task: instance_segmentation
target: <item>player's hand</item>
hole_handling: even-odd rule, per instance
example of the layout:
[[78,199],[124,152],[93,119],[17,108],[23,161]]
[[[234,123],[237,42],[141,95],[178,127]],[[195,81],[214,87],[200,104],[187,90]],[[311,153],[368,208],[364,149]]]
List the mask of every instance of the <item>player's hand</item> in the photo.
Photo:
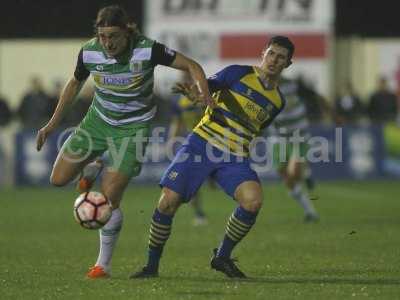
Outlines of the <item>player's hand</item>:
[[217,107],[216,106],[214,99],[209,95],[205,95],[199,92],[196,85],[195,84],[183,83],[177,83],[172,87],[172,91],[175,93],[180,93],[184,95],[194,103],[202,103],[202,104],[207,106],[207,105],[213,108]]
[[38,131],[36,139],[36,147],[37,151],[40,151],[50,133],[52,131],[47,125],[43,127]]
[[216,108],[217,106],[214,99],[208,94],[209,95],[200,94],[200,96],[199,97],[201,102],[205,104],[205,105],[210,107],[212,108]]
[[175,93],[179,93],[184,95],[190,99],[191,101],[195,102],[199,101],[198,97],[199,95],[198,91],[195,85],[194,84],[184,83],[177,83],[172,87],[172,91]]

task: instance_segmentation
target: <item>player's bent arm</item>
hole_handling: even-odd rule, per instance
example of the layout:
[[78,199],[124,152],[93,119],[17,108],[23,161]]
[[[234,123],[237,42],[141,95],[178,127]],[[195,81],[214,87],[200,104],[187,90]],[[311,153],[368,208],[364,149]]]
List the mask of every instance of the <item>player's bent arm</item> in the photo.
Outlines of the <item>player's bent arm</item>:
[[185,83],[177,83],[173,86],[172,91],[175,93],[179,93],[183,95],[187,98],[194,103],[200,102],[202,101],[201,96],[199,92],[197,87],[193,84]]
[[86,80],[78,81],[75,77],[71,77],[68,81],[61,93],[60,98],[58,102],[55,110],[52,117],[46,126],[50,131],[55,129],[58,125],[62,119],[65,112],[74,101],[75,98],[79,92]]
[[87,79],[80,81],[73,77],[67,82],[61,94],[56,108],[50,120],[44,127],[40,129],[37,135],[36,142],[36,147],[38,151],[40,151],[46,140],[49,134],[57,127],[61,120],[65,112],[69,106],[73,103],[74,99],[79,92],[81,88],[86,80]]
[[198,63],[191,59],[178,52],[177,52],[174,60],[170,67],[184,71],[188,72],[193,80],[199,91],[201,95],[202,101],[208,105],[213,105],[213,101],[208,87],[208,83],[203,69]]

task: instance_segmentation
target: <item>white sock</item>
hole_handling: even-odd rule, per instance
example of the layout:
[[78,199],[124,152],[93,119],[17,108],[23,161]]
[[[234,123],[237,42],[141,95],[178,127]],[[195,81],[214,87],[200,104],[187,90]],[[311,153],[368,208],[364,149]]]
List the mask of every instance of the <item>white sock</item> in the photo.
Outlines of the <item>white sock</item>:
[[106,272],[110,272],[111,267],[110,264],[114,248],[118,239],[119,234],[122,227],[123,220],[123,216],[120,208],[118,208],[113,210],[112,215],[110,219],[103,228],[99,229],[100,241],[100,248],[99,255],[97,260],[96,265],[103,267]]
[[310,200],[308,195],[304,192],[302,190],[301,184],[299,183],[294,186],[294,188],[290,191],[290,195],[302,206],[304,210],[307,215],[316,215],[316,212],[314,207]]

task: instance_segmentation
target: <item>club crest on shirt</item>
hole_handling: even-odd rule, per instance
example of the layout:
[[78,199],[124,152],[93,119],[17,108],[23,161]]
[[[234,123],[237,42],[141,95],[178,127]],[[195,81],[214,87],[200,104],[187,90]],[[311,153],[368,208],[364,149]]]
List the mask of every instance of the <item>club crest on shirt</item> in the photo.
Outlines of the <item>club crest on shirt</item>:
[[171,180],[175,180],[177,178],[178,174],[179,173],[175,171],[171,171],[168,175],[168,178]]
[[142,72],[143,68],[143,62],[141,61],[131,61],[130,64],[130,71],[133,72]]
[[260,110],[256,117],[258,121],[262,123],[266,121],[270,118],[270,114],[264,110]]
[[251,98],[252,94],[252,90],[251,89],[247,89],[246,94],[247,96]]

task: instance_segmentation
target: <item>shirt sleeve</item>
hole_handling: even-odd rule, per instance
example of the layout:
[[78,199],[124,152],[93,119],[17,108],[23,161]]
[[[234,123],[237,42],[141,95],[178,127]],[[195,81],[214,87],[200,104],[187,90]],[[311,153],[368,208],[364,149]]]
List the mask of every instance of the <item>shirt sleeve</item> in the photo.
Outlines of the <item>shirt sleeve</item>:
[[74,72],[74,76],[76,80],[80,81],[84,81],[85,80],[89,77],[90,73],[86,68],[84,65],[83,60],[83,49],[81,49],[79,53],[77,62],[76,67]]
[[172,64],[176,57],[176,51],[169,48],[162,44],[161,43],[155,42],[152,47],[151,62],[152,62],[154,66],[159,65],[169,66]]
[[208,78],[208,82],[209,88],[211,93],[216,92],[216,91],[226,89],[233,85],[234,82],[239,79],[247,72],[247,68],[242,66],[236,65],[232,65],[225,68]]

